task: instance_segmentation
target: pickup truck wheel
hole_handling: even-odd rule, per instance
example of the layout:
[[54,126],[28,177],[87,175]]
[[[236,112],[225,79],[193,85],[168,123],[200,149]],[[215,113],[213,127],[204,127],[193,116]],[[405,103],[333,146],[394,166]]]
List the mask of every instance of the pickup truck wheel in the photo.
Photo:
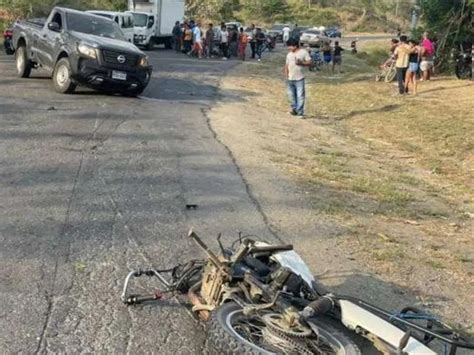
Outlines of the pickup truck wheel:
[[68,58],[61,58],[56,64],[53,75],[53,81],[56,92],[68,94],[73,93],[77,85],[72,81],[71,76],[71,69],[70,64]]
[[26,50],[25,46],[21,45],[16,51],[16,64],[17,72],[18,76],[22,78],[26,78],[30,76],[31,71],[32,67],[31,61],[28,59]]

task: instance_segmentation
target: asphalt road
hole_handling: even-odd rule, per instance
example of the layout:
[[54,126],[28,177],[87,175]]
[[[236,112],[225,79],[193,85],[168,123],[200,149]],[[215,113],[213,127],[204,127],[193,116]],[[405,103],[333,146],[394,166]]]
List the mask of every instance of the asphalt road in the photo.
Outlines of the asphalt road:
[[[15,77],[13,57],[0,56],[0,281],[0,353],[126,353],[193,354],[206,352],[205,331],[186,308],[172,300],[163,301],[160,305],[127,308],[119,300],[122,282],[128,271],[138,266],[166,267],[199,256],[200,252],[185,236],[191,226],[212,245],[218,232],[224,233],[225,241],[233,240],[239,231],[258,234],[267,239],[272,237],[229,152],[216,138],[208,123],[207,112],[218,97],[218,77],[235,62],[192,60],[168,51],[156,50],[149,53],[155,69],[152,81],[141,99],[104,95],[80,88],[75,95],[56,95],[49,79],[36,71],[29,80]],[[239,99],[240,92],[226,92],[226,100]],[[137,287],[160,287],[155,283],[142,281]],[[186,211],[186,203],[198,204],[197,210]]]

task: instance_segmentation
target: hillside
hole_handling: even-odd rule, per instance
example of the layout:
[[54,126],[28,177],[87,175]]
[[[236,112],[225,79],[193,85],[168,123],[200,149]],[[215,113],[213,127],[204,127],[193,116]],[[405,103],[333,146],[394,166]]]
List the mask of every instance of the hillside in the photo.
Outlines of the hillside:
[[[398,26],[407,27],[413,0],[402,0],[398,1],[388,0],[336,0],[332,1],[324,0],[265,0],[187,0],[188,17],[217,21],[237,19],[243,22],[255,22],[265,24],[269,24],[277,22],[286,22],[297,23],[301,25],[338,25],[346,30],[364,32],[393,31]],[[127,0],[4,0],[0,6],[0,24],[12,22],[16,17],[35,16],[43,16],[48,13],[52,6],[60,5],[83,9],[115,9],[122,10],[126,8]]]

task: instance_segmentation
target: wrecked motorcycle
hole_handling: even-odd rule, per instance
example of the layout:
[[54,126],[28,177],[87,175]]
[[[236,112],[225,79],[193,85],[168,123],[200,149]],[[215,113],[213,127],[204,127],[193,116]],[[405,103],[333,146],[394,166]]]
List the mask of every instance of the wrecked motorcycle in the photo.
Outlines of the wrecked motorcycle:
[[[458,348],[474,349],[474,343],[468,343],[462,336],[434,317],[410,306],[395,315],[356,298],[336,295],[329,292],[314,279],[307,266],[291,245],[274,245],[242,236],[229,248],[224,248],[218,236],[218,243],[222,253],[218,256],[207,246],[197,234],[192,231],[188,234],[207,255],[207,260],[193,260],[185,264],[162,270],[154,269],[131,271],[126,278],[121,298],[125,304],[130,305],[159,300],[166,295],[184,294],[193,305],[192,309],[196,316],[208,323],[209,346],[218,354],[339,354],[350,355],[361,354],[361,350],[352,339],[364,337],[382,354],[437,354],[430,347],[435,339],[440,340],[450,355],[455,354]],[[166,289],[146,295],[129,294],[128,290],[131,279],[145,275],[157,278]]]

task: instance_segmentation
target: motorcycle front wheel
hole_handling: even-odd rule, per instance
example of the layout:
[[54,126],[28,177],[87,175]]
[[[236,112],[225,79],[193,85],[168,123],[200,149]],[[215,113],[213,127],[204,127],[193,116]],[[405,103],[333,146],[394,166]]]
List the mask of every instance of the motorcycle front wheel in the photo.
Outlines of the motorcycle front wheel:
[[466,80],[472,78],[472,70],[471,66],[467,65],[460,64],[456,65],[455,72],[457,78],[461,80]]
[[243,354],[263,354],[267,355],[287,353],[310,354],[347,355],[361,355],[360,349],[348,337],[324,322],[320,321],[314,323],[318,329],[319,335],[302,338],[297,335],[282,335],[276,334],[269,329],[259,315],[244,315],[241,307],[235,303],[231,302],[219,307],[213,312],[210,319],[208,336],[211,353],[218,354],[238,355]]

